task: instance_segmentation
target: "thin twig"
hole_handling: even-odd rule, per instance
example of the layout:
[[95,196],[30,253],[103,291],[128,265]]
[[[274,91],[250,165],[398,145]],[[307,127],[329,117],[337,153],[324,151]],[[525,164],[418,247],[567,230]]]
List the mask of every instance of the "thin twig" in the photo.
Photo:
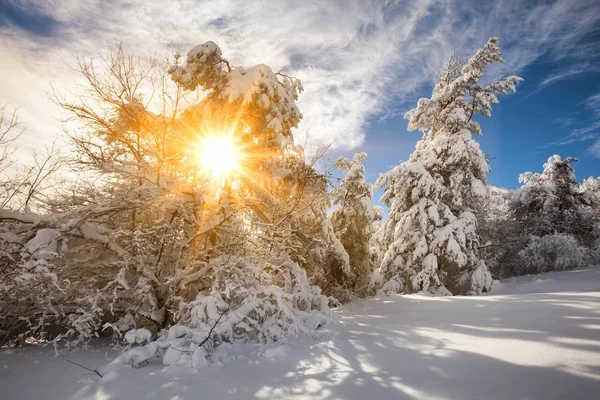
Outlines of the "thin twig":
[[229,306],[226,310],[221,313],[220,313],[219,317],[216,321],[211,327],[206,338],[201,342],[200,341],[199,346],[203,346],[208,340],[212,339],[212,335],[214,330],[220,322],[221,318],[233,308],[239,305],[243,301],[240,301],[235,304],[231,306]]
[[64,358],[66,361],[70,363],[80,367],[88,371],[92,372],[96,374],[102,378],[104,376],[95,369],[91,369],[86,367],[82,365],[72,361],[66,358]]

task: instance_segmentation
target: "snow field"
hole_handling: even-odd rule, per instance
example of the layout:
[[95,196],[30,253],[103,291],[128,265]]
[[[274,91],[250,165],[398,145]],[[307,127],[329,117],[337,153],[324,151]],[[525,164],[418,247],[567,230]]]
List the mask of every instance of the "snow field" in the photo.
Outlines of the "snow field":
[[[107,365],[117,354],[103,350],[69,353],[55,358],[53,349],[33,347],[24,349],[0,351],[0,392],[3,398],[14,400],[37,399],[135,400],[140,399],[410,399],[597,399],[600,392],[600,267],[515,278],[496,283],[491,294],[484,296],[460,297],[438,297],[422,295],[395,295],[355,302],[336,311],[341,323],[316,341],[305,337],[289,340],[285,344],[266,348],[248,344],[223,345],[211,357],[211,362],[200,370],[160,364],[158,359],[140,368],[123,365]],[[65,358],[101,372],[104,378],[67,362]]]

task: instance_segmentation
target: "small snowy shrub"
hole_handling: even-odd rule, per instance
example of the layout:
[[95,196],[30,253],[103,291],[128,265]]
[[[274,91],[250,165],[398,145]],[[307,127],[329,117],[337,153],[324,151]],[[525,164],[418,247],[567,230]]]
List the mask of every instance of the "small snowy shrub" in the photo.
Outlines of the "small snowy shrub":
[[[251,262],[242,257],[222,256],[211,259],[208,266],[213,271],[214,281],[209,293],[201,293],[192,301],[182,303],[174,325],[162,333],[156,341],[129,350],[120,357],[121,362],[138,366],[158,353],[165,365],[182,364],[198,368],[203,366],[215,347],[224,342],[251,341],[262,343],[279,342],[288,336],[305,335],[312,336],[331,320],[328,298],[321,294],[321,289],[310,284],[305,271],[296,263],[288,259],[279,264]],[[126,338],[130,343],[137,342],[139,330],[127,333]]]
[[579,244],[575,237],[571,235],[562,233],[555,233],[540,237],[538,236],[531,236],[529,244],[517,254],[522,264],[520,274],[532,274],[551,271],[558,271],[576,268],[583,266],[591,255],[589,249]]
[[237,339],[265,342],[282,340],[286,335],[310,334],[311,330],[321,326],[328,318],[330,311],[328,307],[329,299],[321,294],[321,289],[310,285],[305,271],[289,259],[285,260],[279,265],[268,263],[261,265],[240,258],[224,256],[211,260],[211,264],[224,264],[216,269],[214,281],[210,293],[200,293],[196,299],[184,305],[181,311],[180,323],[196,330],[203,336],[207,336],[211,330],[217,341],[231,341]]

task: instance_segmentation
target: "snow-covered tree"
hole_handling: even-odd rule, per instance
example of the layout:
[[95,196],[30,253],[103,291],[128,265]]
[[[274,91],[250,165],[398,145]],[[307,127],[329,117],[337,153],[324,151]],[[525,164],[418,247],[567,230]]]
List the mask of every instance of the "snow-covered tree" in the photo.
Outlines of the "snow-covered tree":
[[[487,264],[497,278],[578,267],[584,263],[594,262],[597,255],[594,250],[599,236],[598,224],[600,215],[598,211],[597,182],[593,177],[578,184],[573,168],[574,158],[563,159],[557,155],[553,155],[546,162],[542,173],[527,172],[520,175],[519,179],[523,186],[515,190],[493,188],[490,195],[478,211],[482,236],[487,243],[484,247],[483,254]],[[568,257],[572,257],[572,262],[568,262]]]
[[[55,297],[46,294],[57,292],[57,275],[52,269],[52,261],[58,257],[58,251],[62,243],[58,240],[59,232],[52,228],[33,212],[45,210],[48,192],[56,188],[57,182],[55,174],[63,162],[52,147],[46,154],[33,154],[30,164],[24,164],[16,157],[14,145],[22,130],[15,110],[9,111],[8,106],[0,106],[0,346],[21,341],[25,338],[29,331],[45,329],[52,321],[45,318],[44,310],[49,311]],[[37,307],[42,302],[45,307]]]
[[595,178],[591,176],[581,182],[581,187],[582,191],[588,192],[591,196],[600,197],[600,177]]
[[6,275],[12,282],[6,317],[10,319],[16,314],[22,325],[7,337],[14,341],[27,334],[39,337],[84,340],[111,331],[104,328],[113,327],[117,332],[143,326],[156,331],[172,321],[178,262],[190,247],[185,238],[197,221],[195,193],[189,190],[191,174],[179,165],[184,150],[173,145],[181,97],[174,84],[169,85],[158,63],[142,64],[118,48],[98,64],[91,60],[78,59],[77,69],[87,81],[87,86],[80,86],[81,91],[64,95],[55,93],[54,101],[72,114],[76,129],[69,131],[76,156],[71,161],[81,175],[76,182],[56,189],[52,200],[46,202],[45,214],[16,220],[9,228],[13,234],[12,243],[19,251],[11,250],[12,274]]
[[308,280],[319,281],[334,269],[326,264],[334,264],[345,270],[343,254],[336,255],[335,248],[329,245],[335,237],[325,214],[328,204],[325,178],[304,160],[302,150],[294,146],[291,131],[301,117],[295,102],[301,86],[299,81],[281,74],[274,74],[268,66],[260,65],[252,68],[232,67],[214,43],[209,42],[191,49],[184,63],[172,66],[169,73],[180,86],[188,90],[200,87],[206,95],[201,101],[185,110],[181,117],[181,140],[189,143],[217,134],[226,136],[238,147],[241,154],[241,165],[216,191],[218,199],[208,199],[216,204],[215,208],[197,210],[202,215],[222,215],[220,225],[208,234],[202,231],[194,235],[195,250],[191,252],[179,279],[179,293],[183,298],[175,317],[176,325],[146,346],[146,351],[136,351],[124,356],[127,361],[140,362],[140,353],[153,355],[159,350],[164,351],[164,363],[182,362],[196,365],[213,345],[236,339],[265,341],[279,340],[289,334],[310,333],[321,326],[327,318],[329,299]]
[[480,203],[475,212],[478,223],[478,232],[481,238],[480,255],[485,261],[494,278],[501,278],[510,275],[508,266],[506,260],[509,254],[514,257],[518,252],[520,248],[515,248],[512,240],[518,232],[510,211],[510,203],[515,191],[490,185],[488,196]]
[[372,204],[373,190],[373,185],[365,182],[365,172],[363,161],[367,158],[367,153],[357,153],[352,160],[342,157],[337,158],[335,166],[344,172],[344,176],[339,186],[334,189],[331,194],[333,204],[339,207],[332,212],[331,219],[334,230],[348,254],[352,273],[352,281],[349,286],[357,293],[364,294],[374,267],[370,242],[375,228],[374,223],[380,219],[380,210]]
[[516,193],[511,203],[512,211],[523,233],[532,235],[543,236],[555,232],[573,234],[585,245],[589,245],[593,239],[594,230],[591,220],[584,217],[584,210],[596,201],[590,191],[582,190],[576,178],[572,164],[578,160],[569,156],[563,160],[559,155],[553,155],[546,161],[542,174],[527,172],[520,175],[519,181],[524,184]]
[[278,237],[286,252],[306,270],[312,283],[321,287],[326,294],[333,297],[342,302],[349,300],[346,287],[352,275],[348,255],[336,234],[332,222],[327,216],[327,212],[331,205],[327,190],[327,182],[324,176],[316,172],[312,165],[306,164],[297,164],[294,169],[298,171],[295,178],[300,185],[295,187],[290,198],[291,204],[298,203],[292,210],[289,206],[281,210],[281,222],[274,233],[274,237]]
[[[518,179],[524,185],[514,192],[510,199],[506,217],[500,226],[507,227],[497,245],[497,257],[503,276],[510,276],[576,267],[594,258],[594,243],[598,237],[598,215],[594,212],[597,208],[598,200],[594,193],[594,180],[578,184],[572,164],[578,160],[571,157],[563,159],[557,155],[552,155],[546,162],[542,173],[525,172]],[[568,254],[573,255],[573,263],[568,263],[564,257]]]
[[[306,162],[301,150],[293,145],[291,129],[302,118],[295,103],[301,85],[298,80],[273,72],[264,64],[251,69],[231,68],[214,44],[209,43],[192,50],[184,66],[171,66],[172,81],[158,62],[146,64],[126,55],[121,47],[100,61],[79,59],[76,67],[87,81],[78,93],[55,94],[54,101],[72,114],[75,124],[70,134],[77,156],[72,161],[84,175],[74,184],[61,190],[50,204],[51,215],[26,217],[2,226],[2,232],[12,232],[10,247],[6,246],[3,260],[11,269],[10,279],[0,286],[12,294],[0,306],[2,319],[21,322],[5,336],[14,341],[24,335],[80,341],[105,333],[145,329],[157,336],[169,325],[184,323],[198,335],[209,334],[201,327],[212,326],[210,341],[238,338],[272,340],[301,331],[299,325],[317,327],[307,317],[327,314],[329,299],[310,283],[308,274],[327,276],[329,260],[343,271],[349,271],[347,257],[326,216],[328,203],[325,178]],[[240,165],[223,179],[216,179],[199,159],[203,153],[197,149],[208,135],[224,137],[240,150]],[[205,95],[197,102],[184,90],[200,83]],[[216,65],[211,59],[202,64],[202,55],[220,54]]]
[[418,129],[425,132],[410,159],[379,178],[377,184],[386,189],[382,198],[389,208],[389,217],[385,224],[383,243],[386,252],[374,279],[385,291],[400,292],[427,291],[448,294],[480,293],[489,290],[493,279],[478,253],[479,239],[474,211],[478,202],[487,195],[487,174],[489,165],[477,142],[471,138],[473,134],[481,135],[480,125],[472,118],[477,115],[491,116],[491,105],[499,102],[496,95],[512,92],[521,78],[512,76],[487,84],[480,82],[487,66],[502,60],[497,38],[492,38],[458,71],[452,61],[447,64],[448,71],[434,87],[431,98],[420,98],[417,107],[404,115],[409,121],[409,130]]
[[224,58],[218,46],[211,41],[193,48],[187,55],[186,62],[172,66],[169,72],[174,80],[188,90],[200,88],[208,94],[197,106],[189,108],[183,115],[185,125],[190,127],[189,136],[211,135],[215,131],[225,132],[233,137],[243,153],[243,167],[235,177],[235,191],[236,202],[247,207],[244,213],[252,234],[265,240],[265,245],[271,248],[274,241],[283,242],[287,253],[308,272],[312,282],[328,287],[327,282],[340,281],[349,271],[348,259],[325,215],[329,205],[326,179],[313,168],[314,162],[306,161],[303,150],[294,144],[291,128],[296,127],[302,116],[295,102],[302,89],[301,81],[281,73],[274,73],[269,66],[261,64],[250,68],[234,67]]
[[588,200],[589,206],[584,208],[584,218],[592,221],[592,224],[594,231],[595,242],[592,247],[596,254],[596,258],[600,260],[600,177],[595,178],[593,177],[589,177],[580,184],[580,191],[584,193]]

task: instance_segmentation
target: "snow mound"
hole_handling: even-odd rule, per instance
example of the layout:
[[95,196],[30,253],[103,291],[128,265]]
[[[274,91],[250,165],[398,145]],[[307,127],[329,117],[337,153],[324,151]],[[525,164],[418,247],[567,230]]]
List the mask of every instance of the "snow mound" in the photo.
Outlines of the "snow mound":
[[149,342],[152,336],[151,332],[144,328],[139,329],[133,329],[129,331],[125,334],[125,340],[130,344],[141,344],[145,342]]

